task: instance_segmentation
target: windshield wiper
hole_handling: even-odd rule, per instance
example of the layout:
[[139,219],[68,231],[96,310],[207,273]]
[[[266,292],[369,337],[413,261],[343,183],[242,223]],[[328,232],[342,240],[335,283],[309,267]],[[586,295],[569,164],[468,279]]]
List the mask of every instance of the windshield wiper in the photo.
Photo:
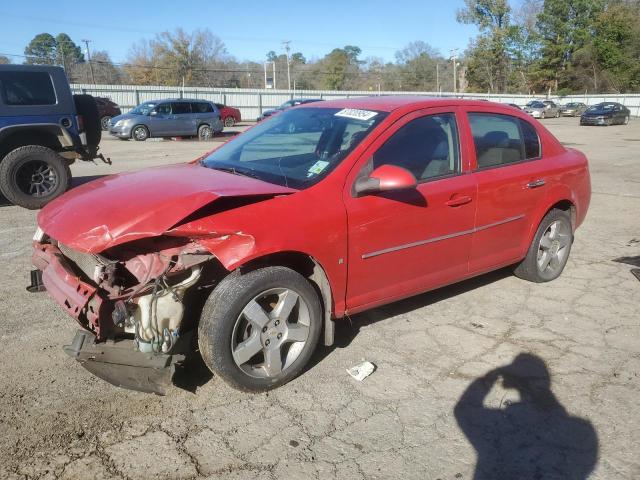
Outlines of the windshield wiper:
[[245,170],[239,170],[234,167],[227,167],[218,166],[214,167],[210,167],[210,168],[232,174],[240,176],[244,176],[257,179],[262,179],[258,175],[253,172]]

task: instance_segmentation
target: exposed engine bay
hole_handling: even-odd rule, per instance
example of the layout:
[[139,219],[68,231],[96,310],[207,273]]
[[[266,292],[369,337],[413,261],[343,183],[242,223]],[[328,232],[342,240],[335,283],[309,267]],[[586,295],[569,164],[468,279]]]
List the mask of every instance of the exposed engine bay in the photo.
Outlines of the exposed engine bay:
[[[99,370],[85,362],[109,358],[109,363],[120,364],[118,357],[104,352],[105,348],[116,346],[121,349],[124,343],[129,344],[128,353],[133,350],[146,355],[152,369],[164,368],[173,364],[158,357],[174,355],[176,361],[183,359],[182,350],[176,347],[181,337],[192,329],[196,320],[192,317],[185,319],[186,312],[185,299],[191,289],[207,290],[213,282],[203,285],[203,280],[213,278],[212,273],[219,264],[213,261],[216,257],[196,243],[184,238],[167,238],[159,237],[127,243],[99,254],[79,252],[37,232],[34,244],[33,262],[41,273],[41,282],[52,297],[67,310],[92,337],[95,342],[89,342],[86,334],[65,349],[94,373],[113,383],[111,374],[101,375]],[[128,384],[118,381],[119,385],[163,394],[162,389],[137,388],[135,384]],[[91,354],[81,355],[80,348],[93,349]],[[128,359],[127,367],[140,362]],[[90,344],[103,342],[103,348]],[[168,374],[167,383],[172,377]]]

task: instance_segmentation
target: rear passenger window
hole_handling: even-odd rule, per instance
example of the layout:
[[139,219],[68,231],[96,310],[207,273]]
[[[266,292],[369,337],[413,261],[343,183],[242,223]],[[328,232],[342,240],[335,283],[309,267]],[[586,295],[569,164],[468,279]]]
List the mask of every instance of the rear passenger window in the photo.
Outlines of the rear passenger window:
[[52,81],[49,74],[45,72],[0,72],[0,90],[3,100],[6,105],[20,106],[41,105],[53,105],[57,103],[56,97]]
[[175,102],[177,103],[172,103],[172,113],[175,114],[190,114],[191,110],[190,103],[184,102]]
[[399,166],[408,170],[420,181],[452,174],[459,172],[459,156],[458,137],[455,118],[454,114],[440,114],[418,118],[409,122],[392,135],[378,151],[373,155],[373,164],[374,168],[387,164]]
[[500,114],[470,113],[469,119],[475,146],[478,168],[485,168],[503,165],[540,157],[540,142],[536,131],[531,124],[518,118]]
[[193,113],[209,113],[213,112],[213,108],[211,104],[204,102],[192,102],[191,106]]

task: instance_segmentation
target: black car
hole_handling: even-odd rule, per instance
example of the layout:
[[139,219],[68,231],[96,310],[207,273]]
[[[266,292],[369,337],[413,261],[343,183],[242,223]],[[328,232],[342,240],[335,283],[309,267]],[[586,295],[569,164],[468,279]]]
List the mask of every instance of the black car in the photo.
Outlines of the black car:
[[322,101],[322,99],[292,99],[288,101],[273,109],[263,111],[261,115],[257,119],[258,122],[276,113],[278,113],[292,107],[303,104],[315,102]]
[[603,125],[605,126],[619,124],[624,125],[628,124],[630,116],[630,110],[621,104],[613,102],[604,102],[589,107],[582,115],[580,121],[580,125]]

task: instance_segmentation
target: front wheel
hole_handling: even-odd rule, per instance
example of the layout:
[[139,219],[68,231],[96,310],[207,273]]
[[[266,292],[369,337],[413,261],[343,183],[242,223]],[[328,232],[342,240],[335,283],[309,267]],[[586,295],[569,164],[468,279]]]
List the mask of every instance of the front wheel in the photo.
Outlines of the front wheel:
[[148,129],[144,126],[143,125],[139,125],[134,128],[132,132],[132,136],[134,140],[139,141],[144,141],[149,137],[149,133]]
[[553,209],[544,217],[539,226],[526,256],[516,267],[514,271],[515,275],[523,279],[538,283],[547,282],[555,279],[560,276],[568,260],[573,240],[573,234],[571,220],[569,213],[562,210]]
[[40,209],[46,204],[66,191],[70,185],[71,173],[67,161],[51,149],[41,146],[31,145],[17,148],[9,153],[0,163],[0,190],[5,197],[14,204],[30,209]]
[[623,121],[623,125],[628,125],[629,121],[629,116],[625,116],[624,120]]
[[283,385],[300,374],[313,354],[320,337],[322,318],[322,309],[318,295],[310,283],[297,272],[285,267],[266,267],[244,274],[234,273],[226,277],[211,293],[203,310],[198,330],[198,342],[203,359],[209,368],[234,388],[245,391],[264,391]]

